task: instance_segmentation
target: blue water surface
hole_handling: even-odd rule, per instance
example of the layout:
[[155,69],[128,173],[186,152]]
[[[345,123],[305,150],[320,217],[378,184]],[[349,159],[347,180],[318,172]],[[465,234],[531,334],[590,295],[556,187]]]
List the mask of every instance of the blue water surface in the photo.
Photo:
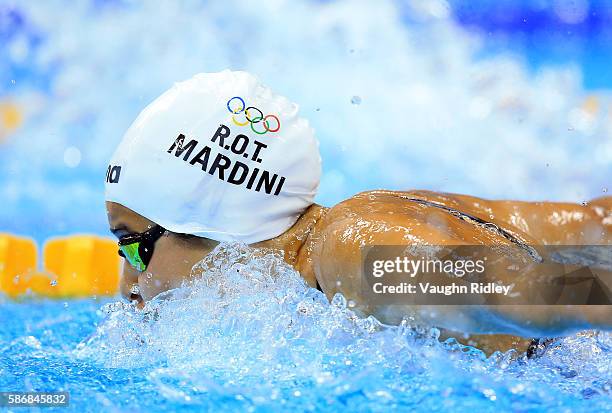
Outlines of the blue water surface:
[[608,411],[612,408],[612,335],[600,332],[586,332],[554,341],[540,357],[530,360],[515,352],[497,353],[487,358],[479,350],[450,341],[439,343],[437,330],[414,326],[408,321],[397,327],[383,326],[372,318],[359,318],[351,309],[352,304],[338,294],[331,303],[319,292],[306,286],[299,275],[277,255],[230,244],[220,246],[194,270],[199,279],[152,301],[142,312],[113,299],[95,300],[0,302],[0,389],[20,391],[70,391],[70,411],[169,411],[180,409],[188,411],[424,411],[523,412],[530,411],[587,412]]

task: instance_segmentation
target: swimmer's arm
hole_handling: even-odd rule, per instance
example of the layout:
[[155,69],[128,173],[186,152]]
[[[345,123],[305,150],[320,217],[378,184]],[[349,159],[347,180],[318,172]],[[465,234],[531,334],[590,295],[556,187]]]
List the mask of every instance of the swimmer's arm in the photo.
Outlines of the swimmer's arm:
[[[509,305],[483,306],[476,316],[483,325],[496,325],[512,334],[524,336],[533,335],[539,336],[564,335],[571,334],[584,329],[593,329],[612,330],[612,305],[565,305],[561,304],[539,305],[529,305]],[[519,279],[515,279],[515,288],[521,295],[528,296],[531,289],[538,288],[544,297],[548,290],[547,278],[554,289],[554,284],[572,285],[572,272],[561,276],[555,275],[563,272],[563,270],[550,272],[542,269],[539,265],[535,265]],[[612,273],[592,268],[593,272],[597,273],[597,279],[601,282],[612,280]],[[506,278],[504,283],[508,284],[511,280]],[[533,279],[539,279],[538,283],[533,283]],[[505,276],[504,271],[501,271],[501,278]]]
[[408,309],[394,309],[391,314],[382,310],[381,315],[388,319],[397,319],[399,315],[413,314],[415,319],[420,323],[473,334],[509,334],[526,337],[559,336],[568,335],[582,330],[591,329],[612,330],[612,306],[606,305],[533,305],[511,306],[450,306],[439,305],[435,306],[421,306]]
[[481,317],[485,320],[490,320],[495,323],[510,330],[515,334],[525,336],[558,336],[571,334],[586,329],[612,330],[612,306],[608,305],[544,305],[532,306],[524,305],[522,306],[499,306],[491,311],[484,309]]
[[[571,334],[586,329],[612,330],[612,305],[503,305],[503,301],[498,305],[390,305],[368,306],[367,300],[362,300],[365,312],[370,312],[385,324],[398,324],[403,318],[413,319],[419,324],[439,327],[471,334],[508,334],[525,337],[559,336]],[[496,277],[485,280],[491,282],[501,282],[506,285],[513,284],[514,290],[525,296],[529,296],[529,291],[535,287],[546,293],[545,272],[541,271],[539,266],[535,265],[530,271],[526,271],[520,278],[506,279],[507,273],[502,270]],[[601,280],[610,280],[611,274],[599,271]],[[538,276],[540,280],[536,287],[531,281]],[[556,276],[553,271],[550,276],[558,282],[561,277]],[[502,262],[501,267],[507,267]]]
[[[505,305],[502,301],[497,305],[448,306],[441,305],[416,307],[419,319],[425,320],[428,324],[468,333],[480,333],[489,334],[493,333],[518,335],[523,337],[568,335],[581,330],[590,329],[612,330],[612,305],[563,305],[559,304],[521,305]],[[501,282],[506,285],[513,285],[513,291],[528,298],[531,289],[540,289],[543,297],[548,289],[545,279],[550,276],[551,287],[553,281],[563,283],[565,275],[558,277],[555,270],[548,275],[538,265],[534,265],[530,270],[526,269],[521,277],[508,279],[505,271],[493,272],[497,276],[487,278],[488,282]],[[599,282],[612,279],[611,272],[597,270]],[[540,279],[534,285],[533,281],[536,277]],[[566,283],[571,285],[571,280]]]

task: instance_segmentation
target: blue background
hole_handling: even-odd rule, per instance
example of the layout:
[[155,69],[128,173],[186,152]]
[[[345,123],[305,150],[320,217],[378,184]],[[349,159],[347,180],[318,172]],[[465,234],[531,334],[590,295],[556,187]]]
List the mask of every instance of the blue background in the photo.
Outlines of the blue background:
[[409,1],[405,2],[271,1],[217,2],[193,1],[173,2],[88,1],[0,2],[0,103],[18,107],[24,120],[17,129],[0,128],[0,230],[38,237],[79,232],[107,233],[103,203],[103,183],[108,160],[122,135],[139,111],[169,86],[198,72],[230,68],[252,71],[275,90],[300,104],[303,115],[313,123],[321,144],[324,173],[317,201],[329,206],[359,191],[377,188],[434,190],[466,193],[483,197],[582,202],[607,194],[612,174],[612,70],[612,2],[606,1],[567,0],[543,1]]

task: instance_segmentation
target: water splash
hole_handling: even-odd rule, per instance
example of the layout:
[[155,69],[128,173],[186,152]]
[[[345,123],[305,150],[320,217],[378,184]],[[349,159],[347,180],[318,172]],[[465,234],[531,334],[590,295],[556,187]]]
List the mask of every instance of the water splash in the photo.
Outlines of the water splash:
[[399,326],[385,326],[372,317],[363,318],[351,311],[345,298],[338,293],[330,303],[321,292],[307,286],[297,272],[274,251],[252,249],[242,244],[221,244],[193,269],[196,278],[187,285],[163,294],[147,304],[142,312],[127,304],[113,303],[104,307],[107,317],[90,338],[81,343],[73,353],[78,360],[108,368],[135,369],[144,373],[146,382],[171,403],[210,407],[221,400],[231,399],[236,408],[277,407],[303,409],[336,406],[337,410],[352,407],[379,410],[399,406],[420,410],[474,406],[486,410],[500,408],[525,409],[558,406],[609,407],[612,400],[610,389],[612,374],[610,367],[612,336],[606,333],[590,332],[555,341],[535,359],[529,360],[512,350],[487,357],[480,350],[459,344],[453,338],[440,344],[438,330],[413,325],[406,320]]

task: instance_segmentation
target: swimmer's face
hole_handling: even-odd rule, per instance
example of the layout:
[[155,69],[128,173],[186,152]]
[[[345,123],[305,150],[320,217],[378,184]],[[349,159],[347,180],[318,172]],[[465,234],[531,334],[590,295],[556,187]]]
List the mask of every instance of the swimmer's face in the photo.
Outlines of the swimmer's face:
[[[170,289],[179,287],[181,283],[189,278],[192,267],[217,245],[217,242],[205,238],[193,237],[185,237],[171,232],[167,232],[155,242],[153,255],[145,270],[140,272],[124,260],[120,288],[122,295],[130,300],[137,301],[141,304],[162,292]],[[154,222],[119,204],[112,202],[106,202],[106,207],[110,230],[118,239],[124,236],[144,232],[156,225]]]

